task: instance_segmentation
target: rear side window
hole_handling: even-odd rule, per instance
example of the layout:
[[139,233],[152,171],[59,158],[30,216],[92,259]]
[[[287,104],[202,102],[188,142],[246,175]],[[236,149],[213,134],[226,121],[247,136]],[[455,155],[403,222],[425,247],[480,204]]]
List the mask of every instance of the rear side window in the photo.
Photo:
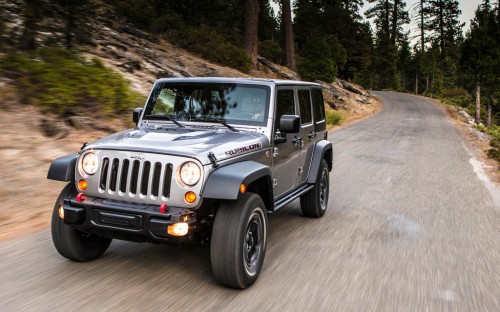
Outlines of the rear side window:
[[313,109],[315,124],[316,131],[320,130],[324,130],[326,126],[325,121],[325,111],[322,90],[317,88],[313,88],[315,89],[312,89],[312,95]]
[[282,115],[293,115],[295,114],[294,103],[294,97],[293,90],[278,90],[277,93],[276,114],[274,115],[276,116],[275,123],[275,130],[279,130],[279,121]]
[[301,117],[301,124],[307,124],[312,122],[312,114],[311,105],[310,94],[309,90],[298,90],[298,96],[300,109]]

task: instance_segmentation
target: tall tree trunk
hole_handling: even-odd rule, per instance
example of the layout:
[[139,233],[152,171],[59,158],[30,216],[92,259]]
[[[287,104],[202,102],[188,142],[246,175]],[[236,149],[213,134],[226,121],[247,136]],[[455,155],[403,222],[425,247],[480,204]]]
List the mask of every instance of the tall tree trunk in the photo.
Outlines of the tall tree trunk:
[[492,105],[493,99],[491,95],[490,96],[488,99],[487,110],[487,117],[486,126],[489,127],[491,126],[492,114]]
[[255,69],[257,68],[257,62],[258,44],[257,46],[258,38],[258,22],[259,4],[259,0],[246,0],[245,13],[245,50],[249,55],[251,60],[252,68]]
[[291,11],[291,7],[290,0],[282,0],[282,22],[284,31],[285,43],[285,65],[292,70],[297,70],[296,65],[294,43],[294,38],[292,24]]
[[385,2],[385,26],[384,24],[385,32],[386,36],[390,37],[390,21],[389,23],[390,16],[389,1],[387,0]]
[[73,34],[75,30],[76,26],[75,19],[75,14],[77,14],[72,11],[73,8],[67,4],[66,8],[67,12],[65,29],[65,44],[68,49],[71,49],[73,46]]
[[480,110],[481,106],[480,99],[480,82],[479,78],[476,82],[476,89],[475,93],[476,99],[476,106],[475,119],[475,123],[478,124],[480,123]]
[[28,0],[25,2],[23,16],[24,18],[22,36],[21,34],[20,43],[22,50],[34,50],[36,47],[36,40],[38,25],[41,15],[40,8],[40,4],[38,0]]
[[415,94],[418,94],[418,70],[416,71],[415,82]]
[[422,56],[425,50],[425,41],[424,22],[424,8],[423,6],[424,0],[421,0],[420,3],[420,18],[421,26],[420,24],[421,38],[421,48]]
[[439,0],[439,24],[440,38],[440,42],[441,56],[442,66],[444,66],[444,62],[446,55],[445,48],[445,44],[444,25],[444,5],[445,5],[443,0]]
[[391,41],[394,45],[396,44],[397,30],[398,12],[398,8],[400,0],[394,0],[393,12],[392,19],[391,39]]
[[429,89],[429,85],[430,81],[429,79],[429,75],[427,72],[426,81],[426,88],[424,92],[424,94],[428,94],[427,93]]

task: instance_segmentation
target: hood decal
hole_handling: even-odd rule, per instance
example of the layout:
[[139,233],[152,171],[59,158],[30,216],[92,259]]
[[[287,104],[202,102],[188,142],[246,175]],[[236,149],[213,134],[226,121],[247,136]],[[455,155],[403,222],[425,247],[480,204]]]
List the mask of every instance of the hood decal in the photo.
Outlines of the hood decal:
[[228,156],[233,156],[246,153],[251,151],[256,150],[261,148],[261,145],[259,141],[258,143],[256,143],[237,148],[227,151],[223,152]]

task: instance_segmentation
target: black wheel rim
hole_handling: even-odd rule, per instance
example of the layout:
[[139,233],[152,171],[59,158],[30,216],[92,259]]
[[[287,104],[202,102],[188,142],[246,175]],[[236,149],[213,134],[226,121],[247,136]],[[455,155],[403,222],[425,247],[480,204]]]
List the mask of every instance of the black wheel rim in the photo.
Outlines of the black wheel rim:
[[324,210],[326,209],[328,200],[328,174],[326,170],[323,170],[319,186],[319,201],[321,209]]
[[265,232],[264,234],[263,218],[260,211],[254,211],[250,217],[246,227],[245,235],[243,245],[243,258],[246,271],[248,275],[253,276],[258,272],[258,267],[260,258],[262,253]]

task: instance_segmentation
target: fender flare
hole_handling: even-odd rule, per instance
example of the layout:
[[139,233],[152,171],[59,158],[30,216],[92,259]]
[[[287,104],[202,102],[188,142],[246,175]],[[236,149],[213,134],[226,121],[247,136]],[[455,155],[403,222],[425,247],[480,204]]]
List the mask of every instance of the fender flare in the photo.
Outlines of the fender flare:
[[242,183],[246,186],[260,178],[267,176],[271,180],[271,170],[268,166],[252,161],[244,161],[242,162],[228,165],[217,169],[210,174],[200,195],[201,197],[205,198],[229,200],[236,200],[240,192],[240,186]]
[[333,163],[332,147],[332,143],[326,140],[322,140],[316,143],[314,151],[310,169],[310,173],[306,182],[312,184],[316,183],[316,180],[319,168],[322,161],[324,159],[326,160],[330,171],[332,170]]
[[79,154],[75,153],[76,154],[71,154],[60,157],[52,161],[47,175],[47,179],[69,182],[70,181],[75,181],[75,170],[76,164]]

